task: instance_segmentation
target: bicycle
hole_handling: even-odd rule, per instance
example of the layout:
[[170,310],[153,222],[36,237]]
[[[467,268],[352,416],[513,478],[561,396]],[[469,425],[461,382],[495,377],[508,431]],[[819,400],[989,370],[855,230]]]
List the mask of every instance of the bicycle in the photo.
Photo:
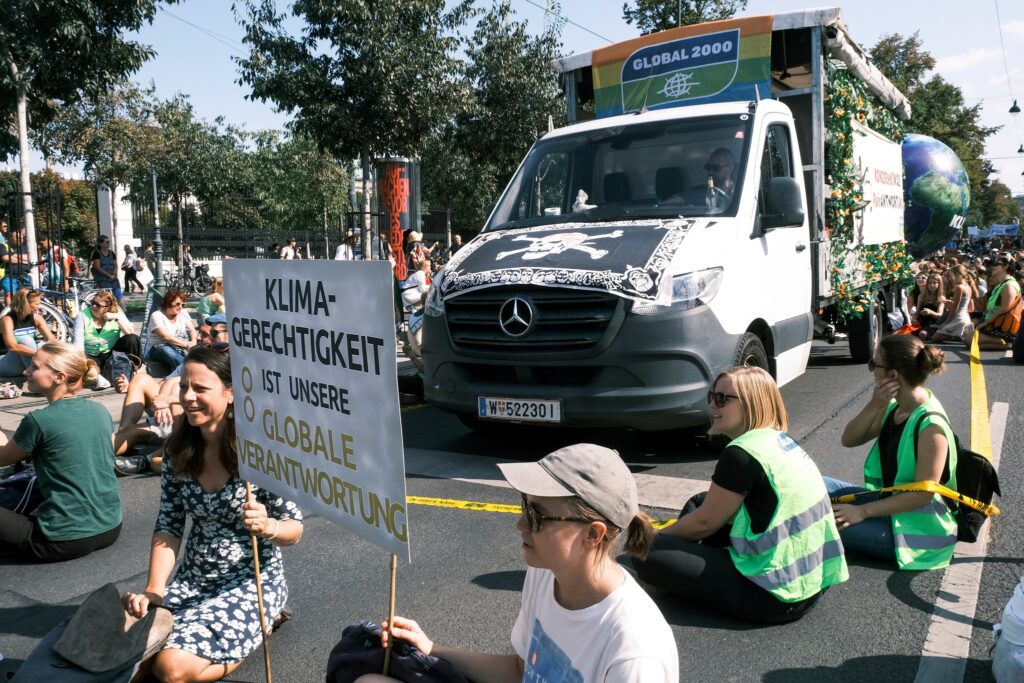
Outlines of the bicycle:
[[[68,292],[43,288],[38,289],[43,295],[38,312],[43,318],[55,339],[71,343],[75,343],[75,333],[81,311],[90,305],[98,290],[92,279],[72,276],[67,278],[70,284]],[[4,306],[0,313],[0,318],[11,310],[9,306]]]
[[179,289],[189,295],[193,296],[197,296],[205,294],[212,290],[213,284],[213,279],[209,274],[209,266],[205,264],[196,267],[195,272],[186,269],[183,271],[175,271],[168,275],[166,279],[169,288]]

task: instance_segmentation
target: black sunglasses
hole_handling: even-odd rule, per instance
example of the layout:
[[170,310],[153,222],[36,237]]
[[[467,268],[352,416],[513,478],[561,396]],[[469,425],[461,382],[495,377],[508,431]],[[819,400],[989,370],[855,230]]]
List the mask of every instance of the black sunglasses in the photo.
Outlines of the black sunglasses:
[[525,494],[521,494],[522,504],[522,510],[526,517],[529,529],[532,533],[536,533],[540,531],[544,521],[561,521],[566,522],[589,523],[593,520],[576,517],[546,516],[541,514],[534,504],[530,503]]
[[739,399],[737,395],[732,395],[721,392],[709,391],[707,397],[708,404],[714,404],[715,406],[720,408],[725,406],[730,399]]
[[874,359],[870,359],[867,364],[868,369],[870,372],[874,372],[876,368],[887,369],[891,369],[886,366],[876,363]]
[[734,165],[730,163],[724,164],[716,164],[706,163],[704,166],[705,169],[710,172],[717,172],[722,169],[729,168]]

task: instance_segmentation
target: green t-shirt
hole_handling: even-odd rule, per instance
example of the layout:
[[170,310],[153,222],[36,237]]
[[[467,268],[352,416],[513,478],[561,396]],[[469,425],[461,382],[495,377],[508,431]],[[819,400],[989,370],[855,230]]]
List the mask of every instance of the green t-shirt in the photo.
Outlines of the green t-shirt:
[[111,416],[103,406],[83,398],[59,400],[24,417],[13,438],[17,445],[32,455],[38,481],[44,500],[37,510],[37,524],[48,540],[67,541],[91,537],[111,530],[121,522],[122,516],[118,485],[113,467],[114,454],[112,440],[114,428]]

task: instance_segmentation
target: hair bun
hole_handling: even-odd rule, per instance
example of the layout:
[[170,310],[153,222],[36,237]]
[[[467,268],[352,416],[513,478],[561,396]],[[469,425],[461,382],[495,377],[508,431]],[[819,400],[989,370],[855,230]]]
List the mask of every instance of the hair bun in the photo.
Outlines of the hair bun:
[[919,363],[920,361],[929,374],[933,374],[942,371],[944,364],[944,351],[935,346],[929,345],[923,345],[919,354]]

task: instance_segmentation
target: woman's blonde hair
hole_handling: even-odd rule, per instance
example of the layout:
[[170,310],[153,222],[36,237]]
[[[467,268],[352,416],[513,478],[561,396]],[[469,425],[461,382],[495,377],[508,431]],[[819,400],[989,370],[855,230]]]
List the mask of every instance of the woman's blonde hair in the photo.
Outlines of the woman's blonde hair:
[[87,359],[83,351],[69,343],[61,341],[50,341],[42,345],[39,349],[47,354],[46,366],[55,373],[63,373],[67,378],[67,386],[72,387],[95,380],[100,371],[96,363]]
[[93,297],[92,301],[98,301],[103,304],[109,306],[109,312],[119,313],[120,309],[114,296],[110,290],[98,290]]
[[215,291],[218,287],[222,288],[223,286],[224,280],[222,276],[217,276],[213,278],[213,287]]
[[744,419],[744,431],[767,428],[783,432],[788,430],[788,414],[777,385],[771,375],[762,368],[750,366],[736,366],[727,369],[719,375],[712,384],[714,388],[722,377],[730,377],[739,400]]
[[23,288],[16,291],[12,299],[11,308],[16,318],[23,319],[29,316],[31,312],[31,300],[37,300],[42,297],[42,293],[36,290],[29,288]]

